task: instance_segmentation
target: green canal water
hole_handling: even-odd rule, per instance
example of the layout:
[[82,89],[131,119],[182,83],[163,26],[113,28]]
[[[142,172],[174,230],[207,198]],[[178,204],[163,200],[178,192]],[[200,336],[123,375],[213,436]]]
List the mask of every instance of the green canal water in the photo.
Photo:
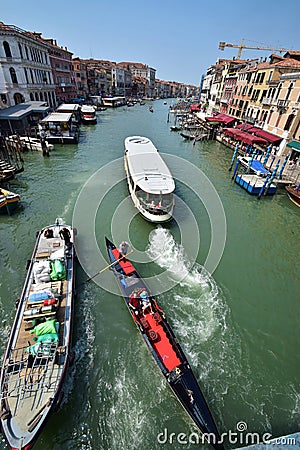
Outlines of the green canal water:
[[[143,449],[147,450],[208,448],[191,443],[181,444],[169,437],[171,433],[184,433],[188,436],[197,430],[167,386],[136,329],[109,270],[88,283],[83,282],[107,264],[104,246],[105,234],[118,244],[125,236],[134,246],[132,257],[140,273],[159,296],[159,300],[188,356],[221,433],[247,428],[246,432],[270,433],[273,437],[299,431],[299,250],[298,227],[300,211],[281,190],[273,197],[258,201],[232,182],[228,170],[232,152],[220,143],[208,142],[187,143],[176,133],[172,133],[167,122],[167,106],[156,100],[153,115],[146,105],[101,112],[96,126],[81,126],[79,146],[57,146],[48,159],[37,153],[25,154],[25,171],[11,182],[11,190],[19,192],[23,206],[10,217],[0,216],[1,277],[0,282],[0,317],[1,329],[0,350],[3,355],[15,311],[15,304],[24,283],[26,262],[33,250],[36,231],[60,217],[77,227],[77,249],[80,263],[77,268],[77,290],[73,339],[74,361],[65,383],[64,397],[60,411],[51,417],[35,446],[36,450],[79,449],[112,450]],[[175,221],[160,226],[150,224],[137,215],[128,196],[122,161],[125,137],[131,135],[148,136],[165,156],[176,183]],[[161,435],[166,429],[169,442]],[[0,448],[6,448],[3,439]],[[232,443],[228,448],[240,446]]]

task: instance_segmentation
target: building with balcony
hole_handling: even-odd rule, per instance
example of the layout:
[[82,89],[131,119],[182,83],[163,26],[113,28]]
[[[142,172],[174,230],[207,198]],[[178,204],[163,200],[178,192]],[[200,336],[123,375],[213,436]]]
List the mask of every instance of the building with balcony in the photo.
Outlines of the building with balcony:
[[282,152],[287,151],[286,144],[292,140],[300,141],[300,60],[299,63],[299,71],[297,72],[286,73],[281,75],[275,94],[276,100],[270,111],[267,123],[265,125],[264,129],[273,133],[283,138],[283,139],[278,152],[279,156]]
[[49,45],[41,40],[38,35],[21,29],[13,25],[7,25],[0,21],[0,109],[6,108],[20,103],[34,101],[45,102],[52,107],[56,107],[56,102],[55,87],[49,55]]
[[74,97],[86,97],[88,93],[87,74],[87,67],[85,63],[78,57],[74,57],[72,61],[73,65],[73,69],[76,87],[76,96]]
[[118,63],[118,68],[122,67],[130,71],[133,78],[134,77],[145,78],[147,81],[147,88],[146,97],[150,98],[154,97],[155,89],[155,78],[156,70],[147,65],[141,63],[127,62],[122,62]]
[[42,38],[40,33],[34,33],[40,37],[40,40],[48,44],[49,50],[49,55],[55,86],[57,99],[61,102],[68,103],[72,98],[76,97],[76,84],[73,69],[72,57],[73,53],[68,51],[67,47],[61,47],[57,45],[57,40],[50,38]]

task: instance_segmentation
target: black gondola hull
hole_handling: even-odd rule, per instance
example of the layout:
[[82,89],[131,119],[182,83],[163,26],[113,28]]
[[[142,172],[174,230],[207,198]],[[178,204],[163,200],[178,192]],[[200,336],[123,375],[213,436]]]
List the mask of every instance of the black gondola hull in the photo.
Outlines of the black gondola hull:
[[[145,319],[141,314],[134,311],[130,304],[130,299],[133,292],[138,290],[145,289],[150,293],[149,289],[130,262],[125,258],[118,260],[122,255],[118,251],[112,242],[106,238],[106,245],[110,263],[112,264],[111,268],[123,297],[137,327],[159,368],[166,379],[170,387],[186,411],[200,430],[207,438],[209,442],[215,449],[220,450],[224,448],[221,443],[221,439],[209,408],[186,357],[163,312],[154,298],[150,295],[152,306],[153,314],[147,314]],[[170,358],[173,358],[174,364],[168,366],[162,355],[159,345],[162,346],[164,338],[166,340],[164,348],[167,353],[170,343]],[[157,333],[155,334],[160,334],[161,342],[155,340],[151,334],[154,322],[152,317],[158,318],[160,328],[156,327]]]

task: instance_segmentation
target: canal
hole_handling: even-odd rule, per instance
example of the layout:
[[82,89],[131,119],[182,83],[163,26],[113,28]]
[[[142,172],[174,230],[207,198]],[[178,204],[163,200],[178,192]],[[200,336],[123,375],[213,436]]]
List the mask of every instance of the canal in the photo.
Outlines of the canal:
[[[242,431],[249,432],[270,433],[273,437],[299,431],[299,265],[300,243],[298,237],[299,209],[291,203],[284,191],[279,191],[274,197],[257,200],[233,183],[228,169],[232,154],[224,145],[213,141],[192,143],[183,141],[179,134],[170,131],[171,122],[167,123],[168,106],[156,100],[151,114],[147,105],[99,112],[97,126],[81,126],[79,146],[57,146],[48,159],[37,153],[25,153],[25,171],[11,182],[10,188],[21,195],[22,207],[10,217],[0,216],[1,277],[0,282],[0,319],[1,327],[0,350],[3,355],[15,311],[15,303],[19,296],[25,279],[25,267],[34,247],[36,231],[60,217],[77,228],[77,250],[80,263],[77,268],[77,290],[73,339],[74,363],[70,368],[60,412],[52,416],[35,446],[37,450],[79,449],[112,450],[133,449],[191,449],[200,447],[192,443],[182,444],[173,436],[173,443],[169,443],[171,433],[185,433],[187,437],[196,430],[185,412],[169,390],[136,329],[109,271],[95,277],[95,281],[85,281],[107,265],[104,244],[104,235],[118,243],[125,238],[130,240],[134,248],[132,258],[140,273],[159,296],[159,301],[185,350],[221,433]],[[128,196],[122,161],[125,138],[131,135],[142,135],[150,138],[166,160],[176,182],[175,220],[159,227],[144,221],[136,212]],[[247,444],[239,441],[228,446],[232,448]],[[2,440],[0,448],[7,448]]]

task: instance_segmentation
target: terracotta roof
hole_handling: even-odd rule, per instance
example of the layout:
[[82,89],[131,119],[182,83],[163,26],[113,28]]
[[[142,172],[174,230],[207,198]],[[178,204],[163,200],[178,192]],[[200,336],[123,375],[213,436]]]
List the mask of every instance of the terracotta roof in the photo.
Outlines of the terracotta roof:
[[278,62],[274,64],[277,67],[283,67],[296,68],[300,68],[300,61],[296,60],[292,58],[284,58],[283,60]]
[[149,66],[142,63],[132,62],[122,62],[118,63],[120,65],[133,66],[131,67],[143,69],[148,69],[149,67]]
[[257,69],[261,69],[265,68],[270,67],[270,63],[268,62],[261,62],[263,63],[259,63],[255,68]]
[[284,59],[283,56],[276,54],[275,55],[274,53],[270,55],[270,58],[273,58],[271,57],[275,58],[282,59],[280,60]]
[[300,56],[300,51],[298,50],[288,50],[290,51],[286,52],[286,54],[297,56]]

